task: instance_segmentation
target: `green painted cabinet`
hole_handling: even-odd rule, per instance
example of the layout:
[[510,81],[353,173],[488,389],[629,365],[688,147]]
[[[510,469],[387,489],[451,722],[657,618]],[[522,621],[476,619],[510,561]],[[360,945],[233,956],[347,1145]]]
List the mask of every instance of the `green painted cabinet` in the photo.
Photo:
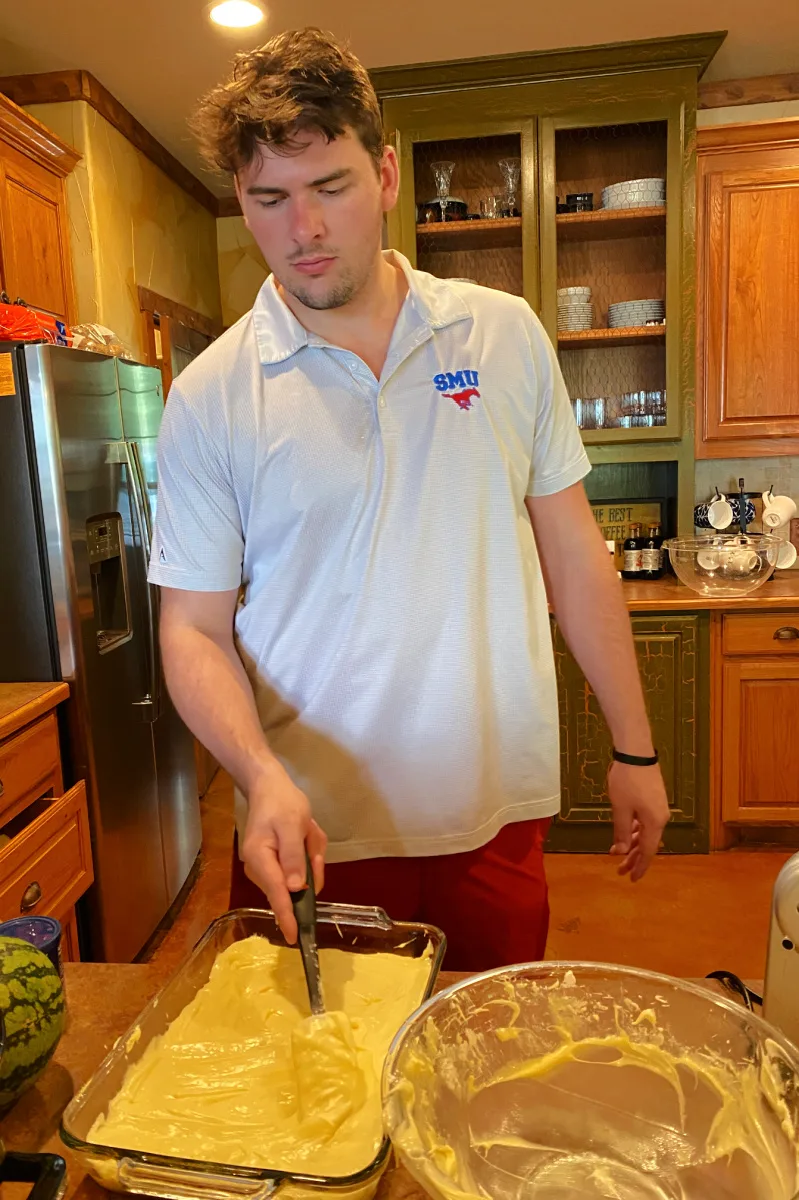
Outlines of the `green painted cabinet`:
[[[382,102],[386,134],[396,147],[401,165],[401,190],[398,208],[388,216],[388,241],[421,268],[439,275],[463,278],[523,295],[539,314],[560,353],[565,378],[594,463],[664,460],[678,463],[681,525],[687,532],[693,501],[694,312],[695,308],[694,176],[697,79],[720,44],[718,34],[623,45],[376,70],[372,75]],[[604,187],[630,178],[666,178],[666,197],[642,211],[557,214],[556,204],[572,192],[591,191],[598,211]],[[454,163],[450,195],[468,206],[470,220],[426,225],[425,204],[436,197],[433,162]],[[609,329],[610,304],[645,299],[665,301],[665,328]],[[593,328],[558,329],[558,288],[583,284],[593,287]],[[521,162],[520,216],[499,201],[500,220],[475,219],[503,188],[500,159],[515,156]]]
[[[664,836],[665,850],[679,853],[706,852],[709,847],[709,619],[707,614],[633,615],[633,633],[648,711],[673,814]],[[607,852],[612,842],[612,816],[606,789],[606,778],[611,759],[612,741],[594,693],[567,648],[559,629],[552,623],[560,706],[562,814],[553,823],[547,849],[566,852]]]

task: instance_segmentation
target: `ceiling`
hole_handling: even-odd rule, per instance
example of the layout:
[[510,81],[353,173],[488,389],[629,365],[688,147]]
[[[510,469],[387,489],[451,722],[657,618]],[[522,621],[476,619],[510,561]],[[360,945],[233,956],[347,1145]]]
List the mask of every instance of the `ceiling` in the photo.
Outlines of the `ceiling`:
[[229,183],[204,174],[185,124],[199,96],[225,75],[232,54],[284,29],[314,23],[346,39],[368,67],[596,44],[728,29],[730,34],[704,77],[713,80],[799,71],[799,4],[794,0],[675,0],[660,4],[634,0],[573,0],[563,4],[530,0],[463,0],[412,4],[399,20],[400,7],[375,0],[265,0],[268,20],[254,31],[221,31],[207,20],[207,0],[111,0],[84,0],[65,6],[62,0],[37,0],[34,20],[26,4],[8,1],[0,15],[0,75],[78,68],[92,72],[153,135],[217,194],[229,194]]

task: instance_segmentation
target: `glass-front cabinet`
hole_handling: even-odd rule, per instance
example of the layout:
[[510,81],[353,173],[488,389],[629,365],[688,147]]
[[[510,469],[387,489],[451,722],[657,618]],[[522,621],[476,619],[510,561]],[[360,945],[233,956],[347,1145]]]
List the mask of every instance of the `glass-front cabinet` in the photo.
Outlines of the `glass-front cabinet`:
[[402,189],[397,211],[389,217],[389,243],[401,249],[418,268],[443,278],[463,279],[525,297],[534,308],[539,303],[537,165],[534,121],[517,122],[462,126],[457,122],[419,131],[396,131],[395,136],[401,171]]
[[715,35],[686,39],[455,64],[437,63],[374,72],[388,136],[397,148],[402,175],[399,208],[388,217],[387,239],[421,268],[443,277],[467,279],[522,295],[540,316],[558,353],[577,419],[595,462],[661,458],[679,462],[685,479],[693,461],[692,436],[694,306],[694,183],[697,77],[719,43]]
[[683,327],[680,236],[683,225],[682,126],[677,112],[672,117],[661,107],[633,106],[635,120],[618,120],[630,106],[616,105],[612,114],[569,113],[541,121],[542,317],[557,350],[577,422],[588,442],[675,439],[681,435],[680,331]]

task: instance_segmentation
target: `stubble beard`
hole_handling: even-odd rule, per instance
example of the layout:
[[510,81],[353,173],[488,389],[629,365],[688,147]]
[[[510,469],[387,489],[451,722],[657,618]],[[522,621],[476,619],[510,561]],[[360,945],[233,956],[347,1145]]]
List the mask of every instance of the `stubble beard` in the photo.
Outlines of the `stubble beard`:
[[322,294],[315,294],[301,287],[292,287],[287,289],[306,308],[319,311],[339,308],[345,306],[356,296],[363,286],[365,280],[358,282],[349,278],[340,281]]
[[[341,278],[323,292],[314,292],[298,283],[291,286],[285,285],[287,290],[308,309],[322,311],[344,307],[356,297],[366,285],[374,267],[374,255],[362,266],[358,265],[345,268]],[[379,235],[375,245],[375,252],[379,252],[380,240]]]

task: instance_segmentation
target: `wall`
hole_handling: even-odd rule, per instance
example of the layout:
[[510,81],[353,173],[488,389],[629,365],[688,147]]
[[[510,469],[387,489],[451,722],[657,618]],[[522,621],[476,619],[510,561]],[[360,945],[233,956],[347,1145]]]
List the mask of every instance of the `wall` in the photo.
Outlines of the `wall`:
[[138,303],[137,285],[145,286],[212,319],[221,320],[215,217],[173,182],[98,113],[82,100],[57,104],[30,105],[30,112],[70,143],[85,157],[68,183],[68,202],[79,321],[96,320],[114,330],[137,359],[146,358],[143,322]]
[[258,291],[269,273],[268,266],[240,215],[217,219],[218,266],[223,325],[230,326],[252,307]]

